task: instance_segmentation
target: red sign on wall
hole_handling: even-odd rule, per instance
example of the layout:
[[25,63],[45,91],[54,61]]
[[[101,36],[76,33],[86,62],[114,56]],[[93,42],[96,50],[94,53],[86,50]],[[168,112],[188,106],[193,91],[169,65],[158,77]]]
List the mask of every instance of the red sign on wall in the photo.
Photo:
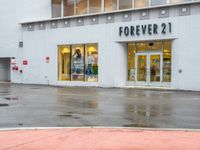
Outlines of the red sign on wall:
[[28,65],[28,61],[27,60],[23,60],[23,65]]
[[46,57],[46,63],[49,63],[50,61],[50,57]]

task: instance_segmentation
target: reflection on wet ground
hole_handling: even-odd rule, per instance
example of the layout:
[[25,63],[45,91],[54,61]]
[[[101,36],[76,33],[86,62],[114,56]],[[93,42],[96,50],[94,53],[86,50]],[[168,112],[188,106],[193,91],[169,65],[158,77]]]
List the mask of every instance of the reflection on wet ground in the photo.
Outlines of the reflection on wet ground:
[[4,99],[9,100],[18,100],[19,98],[18,97],[8,96],[9,97],[4,97]]
[[200,129],[200,92],[162,91],[128,89],[108,88],[92,88],[70,87],[66,88],[26,85],[22,85],[0,84],[0,128],[17,127],[79,127],[85,126],[130,127],[166,128],[196,128]]
[[9,104],[1,103],[0,102],[0,107],[5,107],[9,106]]

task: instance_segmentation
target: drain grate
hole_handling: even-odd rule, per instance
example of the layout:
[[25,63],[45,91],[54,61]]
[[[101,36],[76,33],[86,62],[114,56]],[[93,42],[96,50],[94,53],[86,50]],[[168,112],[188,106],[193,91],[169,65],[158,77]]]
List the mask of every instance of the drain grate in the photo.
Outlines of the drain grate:
[[0,107],[5,107],[9,106],[9,104],[0,103]]

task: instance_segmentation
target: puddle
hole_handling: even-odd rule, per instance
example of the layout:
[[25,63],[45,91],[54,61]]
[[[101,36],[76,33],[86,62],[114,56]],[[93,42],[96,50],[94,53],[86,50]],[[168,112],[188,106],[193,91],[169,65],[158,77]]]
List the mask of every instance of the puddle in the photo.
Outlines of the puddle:
[[4,99],[9,100],[18,100],[20,98],[16,97],[11,97],[13,96],[9,97],[4,97]]
[[68,113],[61,115],[57,115],[60,117],[72,117],[72,112],[68,112]]
[[40,88],[29,88],[32,89],[42,89]]
[[72,117],[72,115],[70,114],[67,114],[63,115],[59,115],[59,117]]
[[72,117],[75,119],[80,119],[82,117]]
[[96,101],[88,101],[90,102],[86,102],[81,105],[85,108],[97,108],[97,104]]
[[4,104],[0,103],[0,107],[8,107],[9,105],[10,104],[6,104],[2,103]]
[[18,123],[18,126],[23,126],[23,123]]
[[82,117],[74,116],[73,116],[72,112],[69,112],[69,113],[61,115],[57,115],[60,117],[67,117],[68,118],[69,117],[75,119],[80,119]]

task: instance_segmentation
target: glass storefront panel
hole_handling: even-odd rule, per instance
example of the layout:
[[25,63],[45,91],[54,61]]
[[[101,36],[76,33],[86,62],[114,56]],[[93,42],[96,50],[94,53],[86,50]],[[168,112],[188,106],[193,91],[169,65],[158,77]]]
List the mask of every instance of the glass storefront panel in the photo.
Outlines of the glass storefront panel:
[[85,65],[86,63],[85,71],[86,81],[91,82],[97,82],[98,80],[98,45],[96,44],[86,44],[85,47],[86,51],[86,55],[85,60],[86,58],[86,62]]
[[135,0],[135,2],[134,7],[137,8],[143,8],[149,6],[149,0]]
[[59,51],[58,65],[59,71],[59,80],[70,80],[71,76],[70,78],[70,71],[71,73],[70,67],[71,69],[70,64],[70,46],[68,45],[64,46],[60,46],[58,47]]
[[137,58],[137,81],[146,81],[147,69],[146,70],[147,66],[147,56],[145,55],[138,55]]
[[87,0],[77,0],[76,3],[76,15],[80,15],[88,13],[87,12]]
[[120,11],[122,9],[128,9],[132,8],[132,0],[119,0],[119,7]]
[[84,45],[74,45],[72,46],[71,61],[71,80],[74,81],[84,81],[84,66],[85,68],[84,61]]
[[141,52],[152,51],[156,51],[160,50],[161,52],[162,48],[162,44],[163,46],[162,42],[138,42],[140,43],[136,43],[136,48],[137,52]]
[[75,15],[74,9],[75,7],[74,3],[75,5],[74,0],[64,0],[64,16],[71,16]]
[[112,10],[117,10],[117,0],[105,0],[105,12],[114,11]]
[[135,47],[135,43],[129,43],[128,46],[128,81],[135,81],[135,51],[136,53]]
[[151,0],[150,2],[152,3],[149,5],[154,6],[159,5],[163,5],[167,3],[167,0]]
[[171,41],[166,41],[165,43],[164,41],[163,56],[163,82],[171,82],[171,59],[172,61],[171,56]]
[[150,55],[150,78],[151,82],[160,82],[161,70],[161,60],[160,55]]
[[52,0],[52,18],[59,17],[61,17],[61,0]]
[[89,0],[89,13],[97,13],[101,12],[102,7],[101,4],[101,0]]

